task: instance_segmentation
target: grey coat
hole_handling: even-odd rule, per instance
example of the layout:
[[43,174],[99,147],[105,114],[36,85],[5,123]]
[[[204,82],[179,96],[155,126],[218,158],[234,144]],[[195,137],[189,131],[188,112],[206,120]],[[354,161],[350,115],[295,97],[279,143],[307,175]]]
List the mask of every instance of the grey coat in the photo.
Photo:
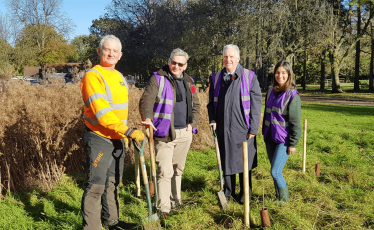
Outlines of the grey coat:
[[[248,133],[257,135],[261,115],[262,97],[260,86],[256,75],[254,75],[252,82],[250,96],[251,103],[250,124],[250,129],[248,129],[245,121],[244,112],[241,103],[240,86],[242,75],[242,68],[240,65],[235,72],[235,79],[227,84],[222,78],[217,108],[216,110],[213,103],[214,93],[214,84],[211,78],[210,81],[211,83],[209,91],[209,102],[207,106],[208,110],[209,118],[210,123],[217,123],[217,128],[216,130],[224,175],[231,175],[244,172],[243,171],[242,142],[246,141],[248,144],[248,166],[250,170],[257,166],[257,156],[256,137],[249,140],[246,139]],[[225,68],[221,72],[225,74],[226,70]]]

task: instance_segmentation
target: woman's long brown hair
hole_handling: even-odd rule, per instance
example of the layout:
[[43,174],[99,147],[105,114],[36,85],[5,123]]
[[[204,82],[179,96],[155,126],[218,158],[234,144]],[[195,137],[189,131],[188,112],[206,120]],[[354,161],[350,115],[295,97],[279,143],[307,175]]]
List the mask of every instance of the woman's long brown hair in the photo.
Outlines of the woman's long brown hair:
[[[293,85],[296,89],[296,84],[294,78],[294,76],[290,63],[284,60],[277,63],[274,69],[274,73],[272,81],[272,85],[275,92],[283,92],[281,93],[287,92]],[[279,84],[276,80],[275,78],[275,74],[279,67],[284,67],[288,74],[288,78],[285,84],[285,88],[284,86],[283,89],[280,89]]]

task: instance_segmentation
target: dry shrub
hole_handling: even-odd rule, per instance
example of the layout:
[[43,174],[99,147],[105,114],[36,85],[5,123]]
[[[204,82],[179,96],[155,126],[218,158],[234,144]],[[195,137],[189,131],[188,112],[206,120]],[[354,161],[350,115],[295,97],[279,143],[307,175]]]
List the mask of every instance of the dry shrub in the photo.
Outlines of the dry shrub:
[[[80,91],[79,84],[69,84],[65,85],[57,81],[47,85],[33,85],[23,82],[12,81],[0,84],[0,118],[0,168],[0,184],[2,193],[8,190],[14,190],[39,185],[44,189],[49,190],[59,183],[62,174],[68,172],[84,172],[83,166],[85,161],[85,154],[83,146],[82,135],[84,126],[83,115],[83,101]],[[201,150],[208,146],[213,146],[213,140],[209,129],[206,105],[208,101],[208,92],[198,93],[201,106],[200,119],[198,130],[198,134],[194,136],[191,148],[197,150]],[[142,121],[137,107],[143,91],[130,85],[129,99],[129,115],[128,126],[133,128],[137,127],[145,132],[145,128],[137,125]],[[126,162],[129,163],[134,161],[133,147],[127,149]],[[149,155],[147,142],[144,154]]]
[[201,106],[200,109],[200,118],[198,128],[197,126],[198,131],[197,135],[193,135],[193,141],[191,145],[191,148],[195,150],[202,150],[207,147],[213,147],[214,144],[212,134],[210,130],[209,124],[209,120],[208,115],[207,106],[209,99],[209,95],[208,90],[205,92],[202,91],[198,92],[199,101]]
[[17,73],[14,68],[14,66],[9,64],[10,63],[4,62],[2,61],[0,64],[0,78],[5,79],[9,79],[13,76],[16,76],[17,74]]
[[[52,189],[55,184],[59,183],[61,176],[65,171],[66,167],[73,171],[81,170],[81,163],[84,158],[84,151],[81,147],[82,143],[81,139],[83,127],[82,111],[83,105],[78,83],[75,85],[69,84],[65,86],[60,84],[52,84],[44,86],[40,85],[31,85],[25,82],[19,82],[12,81],[2,84],[0,91],[1,99],[0,144],[0,159],[1,173],[4,185],[11,190],[38,185],[47,190]],[[7,179],[7,183],[4,183],[5,178]]]

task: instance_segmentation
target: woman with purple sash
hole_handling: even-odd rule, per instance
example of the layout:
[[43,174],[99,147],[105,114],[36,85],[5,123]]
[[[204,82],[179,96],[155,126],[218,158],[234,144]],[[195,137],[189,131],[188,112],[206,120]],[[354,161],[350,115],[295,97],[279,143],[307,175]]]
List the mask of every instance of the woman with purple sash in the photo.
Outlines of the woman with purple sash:
[[265,107],[263,122],[263,134],[269,160],[271,164],[271,175],[273,177],[277,200],[285,202],[289,201],[288,185],[285,180],[282,173],[284,167],[290,155],[296,153],[296,146],[301,136],[301,127],[300,123],[301,115],[301,100],[295,84],[293,72],[290,64],[285,61],[279,61],[275,67],[271,86],[269,88],[266,96]]

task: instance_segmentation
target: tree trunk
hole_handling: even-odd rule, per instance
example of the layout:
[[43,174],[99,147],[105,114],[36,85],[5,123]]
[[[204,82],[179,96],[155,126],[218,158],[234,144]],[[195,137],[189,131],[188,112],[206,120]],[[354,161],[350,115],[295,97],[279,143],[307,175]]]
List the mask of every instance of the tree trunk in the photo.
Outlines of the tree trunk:
[[321,57],[321,70],[320,85],[320,90],[323,91],[325,90],[325,58],[324,53]]
[[[359,79],[360,61],[360,40],[356,42],[356,51],[355,68],[355,72],[354,87],[354,91],[356,91],[356,92],[360,90],[359,85]],[[357,11],[358,20],[357,21],[357,35],[361,33],[361,11],[360,6],[358,6]]]
[[330,54],[331,73],[332,75],[332,92],[337,93],[341,93],[343,92],[340,85],[339,79],[339,75],[340,69],[337,59],[337,54],[334,53],[338,51],[333,51]]
[[373,64],[374,60],[374,33],[373,28],[374,30],[372,23],[371,24],[371,49],[370,66],[369,83],[369,91],[373,92],[374,91],[373,88],[373,76],[374,62]]
[[303,80],[302,82],[303,86],[303,90],[306,90],[306,75],[307,69],[306,71],[307,58],[307,54],[305,49],[304,56],[303,71]]

